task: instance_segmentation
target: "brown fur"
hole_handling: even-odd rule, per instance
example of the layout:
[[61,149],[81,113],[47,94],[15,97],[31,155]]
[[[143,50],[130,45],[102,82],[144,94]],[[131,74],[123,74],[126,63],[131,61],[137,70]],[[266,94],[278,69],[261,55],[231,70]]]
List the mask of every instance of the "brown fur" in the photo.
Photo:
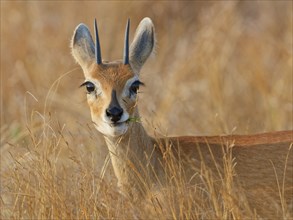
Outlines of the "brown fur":
[[[270,213],[271,218],[284,217],[287,209],[292,215],[293,199],[293,153],[291,149],[293,141],[293,131],[276,132],[253,135],[203,136],[193,137],[153,138],[146,133],[141,123],[133,122],[127,122],[128,128],[123,135],[104,135],[109,151],[115,174],[122,192],[137,199],[145,198],[149,191],[170,184],[173,180],[181,182],[181,177],[183,182],[197,186],[203,183],[203,191],[210,193],[211,187],[205,188],[212,181],[218,194],[226,188],[232,188],[223,192],[230,192],[229,196],[234,198],[240,191],[233,191],[233,184],[239,184],[247,197],[248,203],[251,208],[253,217],[254,210],[258,213]],[[111,91],[116,90],[117,99],[130,117],[139,118],[138,110],[135,100],[121,97],[126,81],[136,75],[154,48],[154,29],[150,18],[144,18],[139,27],[131,47],[131,65],[124,65],[120,62],[104,63],[99,65],[95,64],[93,50],[87,49],[94,47],[87,28],[83,25],[77,26],[78,37],[73,39],[73,55],[84,71],[85,77],[89,80],[99,81],[103,95],[89,96],[88,101],[91,111],[93,122],[97,124],[103,122],[101,117],[105,117],[105,110],[111,101]],[[104,131],[101,127],[102,132],[115,130],[110,125]],[[213,177],[206,181],[207,176]],[[184,174],[178,177],[180,173]]]
[[271,143],[269,144],[273,144],[285,142],[292,142],[293,140],[293,131],[277,131],[279,132],[274,132],[266,133],[251,135],[235,135],[213,136],[201,136],[193,137],[195,136],[188,137],[188,136],[180,138],[184,140],[184,142],[189,142],[193,143],[196,142],[200,142],[212,144],[215,144],[223,142],[224,143],[229,142],[235,144],[233,145],[242,146],[248,146],[246,147],[257,145]]
[[[171,152],[182,165],[186,177],[185,181],[195,185],[204,183],[202,179],[205,175],[202,174],[203,170],[210,170],[218,193],[220,192],[226,183],[224,179],[228,177],[227,169],[228,155],[233,163],[230,168],[234,166],[232,173],[234,173],[233,181],[234,189],[242,188],[252,211],[261,216],[269,214],[270,218],[278,218],[283,217],[280,207],[292,213],[293,197],[293,153],[292,147],[293,143],[293,131],[282,131],[251,135],[238,135],[216,136],[180,137],[167,138],[159,141],[161,146],[163,142],[165,147],[159,149],[160,161],[164,161],[164,155],[167,151],[166,146],[170,146]],[[153,140],[155,144],[159,142],[157,140]],[[166,160],[171,160],[167,156]],[[237,191],[233,193],[242,193]],[[167,164],[171,162],[166,161]]]
[[91,77],[98,80],[101,84],[103,86],[107,85],[114,89],[119,90],[121,90],[124,86],[126,81],[134,76],[134,74],[132,71],[131,67],[128,65],[124,65],[119,61],[115,61],[117,62],[107,62],[100,65],[98,65],[94,63],[89,73]]
[[[93,63],[91,68],[89,74],[91,78],[96,80],[100,83],[101,89],[103,92],[103,97],[97,97],[98,101],[96,100],[87,100],[91,110],[92,117],[99,116],[101,115],[101,112],[105,110],[105,106],[109,104],[111,97],[111,93],[113,89],[119,93],[121,93],[125,85],[126,81],[134,76],[134,74],[131,69],[129,65],[124,65],[118,61],[116,62],[106,63],[99,65]],[[129,111],[133,113],[133,108],[135,103],[128,102],[125,97],[126,102],[124,103]]]
[[[160,185],[169,185],[167,175],[170,164],[176,164],[184,170],[184,178],[186,183],[198,185],[202,188],[203,180],[205,174],[201,173],[205,170],[209,170],[215,185],[216,192],[220,192],[224,186],[225,175],[230,175],[226,170],[227,156],[231,153],[231,161],[233,161],[233,177],[236,189],[243,189],[244,193],[252,211],[251,216],[255,212],[259,215],[268,214],[274,218],[283,216],[279,208],[284,206],[287,211],[292,207],[293,199],[293,152],[291,148],[293,142],[292,131],[285,131],[251,135],[206,136],[192,137],[177,137],[158,139],[153,138],[147,135],[140,123],[135,123],[130,126],[128,134],[116,140],[107,141],[108,146],[111,145],[117,146],[114,151],[110,146],[111,157],[114,169],[120,186],[124,193],[129,193],[136,198],[144,197],[155,185],[155,190]],[[242,193],[237,191],[233,193]]]
[[[167,184],[165,175],[166,169],[170,162],[170,156],[176,158],[177,162],[181,163],[185,172],[185,181],[194,184],[198,184],[202,182],[200,173],[202,169],[206,169],[210,170],[216,183],[215,186],[220,192],[223,175],[225,177],[225,157],[231,149],[231,158],[235,160],[235,181],[240,184],[244,191],[252,210],[256,210],[258,214],[269,213],[273,216],[279,216],[277,207],[285,206],[288,207],[292,203],[293,193],[293,180],[292,176],[293,170],[293,152],[289,149],[293,142],[293,131],[284,131],[250,135],[203,136],[192,136],[155,139],[147,135],[140,123],[132,123],[127,133],[123,137],[115,138],[106,138],[107,143],[111,154],[111,158],[118,181],[119,185],[124,193],[129,193],[135,198],[140,198],[146,195],[149,190],[159,183],[164,185]],[[108,94],[106,100],[94,102],[90,104],[93,118],[99,116],[98,111],[106,106],[110,98],[110,91],[116,88],[118,97],[128,79],[133,77],[133,73],[129,70],[128,66],[124,66],[118,63],[113,63],[109,65],[97,66],[92,70],[91,75],[100,82],[104,93]],[[134,110],[137,118],[139,116],[136,104],[126,106],[126,109],[131,115]],[[195,173],[200,174],[194,178]]]

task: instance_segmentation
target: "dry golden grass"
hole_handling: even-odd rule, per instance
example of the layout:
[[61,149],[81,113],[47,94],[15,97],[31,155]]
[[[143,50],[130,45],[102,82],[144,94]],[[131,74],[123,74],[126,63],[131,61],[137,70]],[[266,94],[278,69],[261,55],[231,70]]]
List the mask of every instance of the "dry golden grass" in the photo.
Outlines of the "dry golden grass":
[[[246,134],[268,131],[293,129],[292,120],[293,85],[292,74],[292,1],[232,2],[114,2],[95,2],[91,1],[73,2],[1,1],[1,201],[1,218],[19,219],[136,218],[160,219],[173,218],[191,219],[198,218],[246,218],[259,217],[245,201],[245,195],[237,185],[233,177],[233,160],[227,155],[227,169],[220,194],[215,194],[215,188],[208,170],[204,171],[203,187],[186,188],[181,176],[170,179],[170,187],[163,189],[163,193],[153,194],[148,203],[135,204],[118,193],[107,153],[107,149],[100,134],[93,128],[84,93],[78,86],[83,82],[83,73],[71,57],[69,44],[74,28],[82,21],[92,29],[94,17],[98,21],[103,58],[111,60],[120,59],[122,55],[124,29],[127,18],[131,19],[131,37],[140,20],[146,16],[151,17],[156,27],[158,45],[156,56],[148,61],[140,74],[146,86],[140,95],[139,105],[144,124],[150,134],[157,132],[169,135],[186,135],[236,133]],[[293,210],[279,207],[284,218],[293,218]],[[172,163],[171,159],[169,170],[171,176],[180,171],[180,166]]]

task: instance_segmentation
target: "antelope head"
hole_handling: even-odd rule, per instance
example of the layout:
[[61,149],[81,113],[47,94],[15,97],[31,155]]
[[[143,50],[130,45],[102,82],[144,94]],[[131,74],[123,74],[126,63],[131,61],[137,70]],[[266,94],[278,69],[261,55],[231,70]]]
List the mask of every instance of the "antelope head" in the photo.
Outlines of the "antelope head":
[[85,86],[87,93],[87,100],[90,108],[92,120],[97,130],[106,136],[113,137],[121,136],[127,132],[130,125],[129,123],[130,119],[136,117],[138,113],[136,105],[137,97],[139,86],[144,84],[139,79],[139,73],[141,68],[146,61],[153,50],[155,41],[154,36],[154,26],[150,18],[144,18],[140,23],[136,31],[134,39],[129,48],[129,29],[130,21],[127,22],[125,33],[123,60],[110,62],[103,61],[102,58],[97,25],[95,20],[94,24],[95,34],[95,44],[88,28],[85,24],[79,24],[75,29],[71,45],[73,56],[82,69],[85,77],[85,81],[81,86]]

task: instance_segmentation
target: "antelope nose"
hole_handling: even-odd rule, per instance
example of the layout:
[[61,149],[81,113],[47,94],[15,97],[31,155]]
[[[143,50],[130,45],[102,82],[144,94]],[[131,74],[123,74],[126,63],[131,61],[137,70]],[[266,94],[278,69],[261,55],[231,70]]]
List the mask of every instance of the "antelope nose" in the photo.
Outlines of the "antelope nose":
[[109,117],[111,121],[115,123],[119,121],[120,120],[123,113],[123,109],[119,107],[114,107],[106,109],[106,113],[107,117]]

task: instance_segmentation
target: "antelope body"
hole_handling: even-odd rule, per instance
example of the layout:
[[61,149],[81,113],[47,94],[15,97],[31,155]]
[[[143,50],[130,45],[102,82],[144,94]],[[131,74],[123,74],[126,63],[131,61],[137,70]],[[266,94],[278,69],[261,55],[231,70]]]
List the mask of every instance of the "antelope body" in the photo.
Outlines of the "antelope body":
[[86,87],[88,104],[90,108],[92,120],[97,130],[104,136],[110,155],[115,174],[118,180],[118,184],[124,192],[134,191],[140,195],[144,195],[147,188],[155,187],[159,184],[167,184],[164,175],[168,158],[165,152],[171,152],[176,161],[180,161],[187,182],[194,183],[199,182],[202,166],[207,166],[220,178],[223,168],[223,159],[229,148],[231,152],[231,157],[234,158],[236,175],[243,188],[247,192],[248,200],[255,210],[259,210],[271,208],[274,213],[274,204],[267,204],[263,194],[256,194],[261,191],[274,198],[277,203],[282,203],[280,196],[280,190],[286,202],[282,205],[292,209],[293,187],[293,154],[290,150],[293,140],[293,131],[286,131],[252,135],[185,137],[176,137],[161,139],[150,137],[146,132],[141,123],[135,121],[139,116],[137,105],[137,92],[143,83],[139,81],[139,72],[153,50],[155,45],[154,26],[150,18],[144,18],[137,28],[134,39],[130,46],[128,44],[129,20],[126,27],[123,60],[111,62],[102,61],[97,25],[95,21],[95,33],[96,43],[93,42],[89,29],[83,24],[78,25],[74,32],[72,43],[72,53],[75,59],[82,68],[85,76],[85,82],[81,85]]

